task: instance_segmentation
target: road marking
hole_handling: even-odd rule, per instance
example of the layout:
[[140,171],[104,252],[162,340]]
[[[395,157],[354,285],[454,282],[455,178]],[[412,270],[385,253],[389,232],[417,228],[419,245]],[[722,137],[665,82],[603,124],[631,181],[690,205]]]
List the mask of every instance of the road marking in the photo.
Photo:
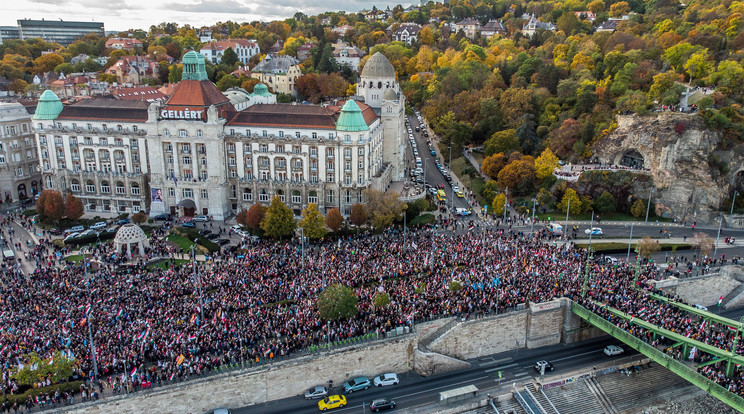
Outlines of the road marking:
[[519,372],[514,374],[514,377],[521,377],[531,375],[527,372]]
[[592,350],[594,351],[590,351],[579,354],[577,354],[569,356],[563,358],[555,359],[552,360],[553,362],[566,360],[571,359],[578,357],[595,353],[602,352],[602,350]]
[[463,384],[467,383],[471,383],[482,379],[489,378],[489,375],[480,377],[447,385],[429,389],[422,391],[396,397],[393,397],[393,399],[400,399],[420,394],[428,392],[439,389],[450,388],[454,387],[454,386]]
[[511,358],[503,358],[503,359],[487,361],[488,362],[479,363],[480,367],[485,367],[501,363],[511,361]]
[[484,371],[487,372],[492,372],[505,369],[507,368],[519,366],[519,364],[515,362],[514,363],[506,365],[500,367],[492,368]]

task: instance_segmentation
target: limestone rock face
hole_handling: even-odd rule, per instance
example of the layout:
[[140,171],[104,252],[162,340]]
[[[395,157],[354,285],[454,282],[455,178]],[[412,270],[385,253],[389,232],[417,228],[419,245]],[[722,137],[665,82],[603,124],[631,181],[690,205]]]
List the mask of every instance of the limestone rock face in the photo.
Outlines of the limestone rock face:
[[[681,221],[707,223],[717,216],[722,203],[728,195],[733,176],[742,169],[742,158],[730,151],[724,154],[714,153],[721,140],[720,133],[709,130],[697,114],[663,112],[644,116],[632,115],[617,116],[618,128],[596,144],[592,151],[602,163],[621,164],[624,156],[630,155],[643,157],[643,166],[651,176],[656,190],[653,196],[655,211]],[[720,163],[729,166],[725,176],[721,174]]]

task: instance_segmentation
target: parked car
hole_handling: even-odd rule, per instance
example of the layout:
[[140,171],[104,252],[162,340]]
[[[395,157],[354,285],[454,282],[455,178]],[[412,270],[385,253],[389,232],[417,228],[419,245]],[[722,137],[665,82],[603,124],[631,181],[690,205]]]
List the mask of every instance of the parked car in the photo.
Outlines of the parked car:
[[455,193],[457,197],[462,198],[464,198],[464,195],[462,191],[456,191]]
[[58,228],[54,227],[49,230],[49,233],[53,235],[62,235],[62,231]]
[[20,201],[22,205],[27,205],[32,203],[36,200],[33,198],[26,198]]
[[229,228],[234,232],[240,232],[242,231],[242,227],[239,225],[234,225]]
[[212,414],[231,414],[231,412],[229,409],[225,408],[218,408],[213,411]]
[[436,156],[436,154],[435,150],[431,150],[430,153],[432,156]]
[[78,237],[79,235],[79,233],[75,232],[68,234],[63,240],[65,243],[70,240]]
[[198,222],[205,222],[209,221],[209,220],[208,216],[204,215],[200,215],[195,217],[194,217],[193,221]]
[[437,194],[438,190],[436,188],[430,187],[428,190],[431,195],[435,196]]
[[543,360],[542,360],[535,363],[534,368],[538,373],[550,371],[554,371],[554,367],[553,364],[547,361]]
[[305,399],[314,399],[323,398],[328,395],[328,390],[325,386],[319,385],[310,388],[306,391],[304,395]]
[[598,227],[594,227],[590,229],[585,229],[585,234],[590,235],[588,234],[600,236],[603,235],[602,229]]
[[698,304],[694,304],[693,306],[697,309],[699,310],[708,311],[708,308],[705,306]]
[[231,242],[227,239],[221,238],[223,239],[218,239],[213,242],[219,246],[223,246],[226,245],[230,243]]
[[196,225],[195,224],[193,221],[189,221],[181,224],[182,227],[191,228],[195,228]]
[[346,397],[342,395],[333,395],[329,396],[318,402],[318,408],[322,411],[326,411],[330,409],[344,407],[347,403]]
[[207,229],[203,229],[198,232],[199,235],[206,236],[210,234],[212,234],[211,230]]
[[205,236],[208,240],[214,240],[220,238],[220,235],[216,233],[212,233]]
[[456,208],[455,210],[455,214],[461,216],[468,216],[472,214],[472,210],[471,209],[463,208]]
[[616,345],[607,345],[609,346],[605,347],[603,352],[608,356],[620,355],[620,354],[624,353],[624,349]]
[[127,218],[123,218],[118,220],[113,224],[120,225],[126,224],[131,222],[131,220]]
[[103,222],[97,222],[89,227],[89,229],[93,230],[97,230],[102,229],[107,227],[107,223]]
[[171,219],[171,218],[170,214],[166,213],[162,213],[155,216],[152,218],[156,221],[170,221]]
[[83,232],[81,231],[85,230],[85,227],[81,225],[77,225],[79,226],[74,226],[64,231],[65,234],[76,233]]
[[368,389],[371,385],[369,378],[364,376],[359,376],[361,377],[356,377],[351,379],[343,384],[344,386],[344,392],[348,394],[356,391],[364,390]]
[[95,235],[98,233],[97,231],[93,229],[89,229],[89,230],[84,231],[79,234],[78,237],[84,237],[88,236]]
[[386,410],[395,408],[395,402],[388,398],[378,399],[373,401],[370,405],[370,409],[374,412],[378,412],[382,410]]
[[373,379],[374,385],[378,387],[392,385],[397,385],[399,382],[398,376],[394,373],[386,373],[378,376]]

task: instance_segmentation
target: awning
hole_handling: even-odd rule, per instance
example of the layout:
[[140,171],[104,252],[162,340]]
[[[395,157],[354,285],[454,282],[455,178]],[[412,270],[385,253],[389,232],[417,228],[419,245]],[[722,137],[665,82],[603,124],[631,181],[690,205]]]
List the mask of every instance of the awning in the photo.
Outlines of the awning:
[[191,199],[184,199],[177,203],[176,206],[177,207],[192,208],[196,208],[195,202]]

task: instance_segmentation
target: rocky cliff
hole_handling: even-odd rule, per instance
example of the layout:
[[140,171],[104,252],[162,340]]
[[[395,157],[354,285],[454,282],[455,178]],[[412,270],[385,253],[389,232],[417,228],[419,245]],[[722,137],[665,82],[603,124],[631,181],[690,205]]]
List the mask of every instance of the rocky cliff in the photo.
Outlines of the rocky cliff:
[[592,151],[601,162],[619,165],[630,163],[641,158],[644,167],[652,177],[655,190],[651,200],[655,203],[657,214],[672,217],[682,221],[704,223],[711,223],[721,209],[727,210],[721,205],[733,190],[734,178],[744,170],[743,160],[738,151],[717,151],[722,135],[706,128],[703,120],[695,114],[688,114],[664,112],[644,116],[630,115],[617,117],[618,128],[596,144]]

